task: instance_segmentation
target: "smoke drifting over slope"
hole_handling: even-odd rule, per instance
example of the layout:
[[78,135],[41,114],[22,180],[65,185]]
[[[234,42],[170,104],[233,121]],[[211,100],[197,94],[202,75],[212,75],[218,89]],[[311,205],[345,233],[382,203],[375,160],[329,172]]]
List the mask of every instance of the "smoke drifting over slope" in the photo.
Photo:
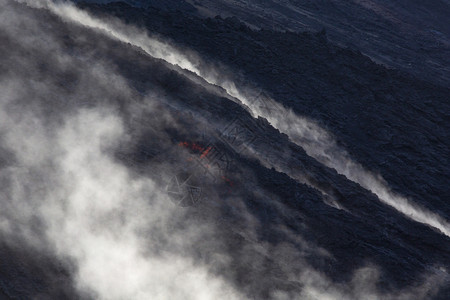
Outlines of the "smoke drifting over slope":
[[[237,88],[233,80],[227,78],[227,74],[208,66],[198,58],[194,59],[184,55],[174,48],[153,38],[149,38],[147,34],[137,29],[128,27],[116,21],[105,21],[99,20],[87,14],[68,4],[55,4],[50,1],[40,1],[38,7],[45,7],[61,17],[101,31],[111,37],[123,42],[130,43],[141,48],[153,57],[162,59],[172,64],[177,65],[202,77],[208,82],[219,86],[225,89],[229,95],[236,98],[249,107],[254,116],[263,116],[276,128],[285,133],[296,143],[304,148],[308,154],[328,166],[377,195],[379,199],[414,220],[431,226],[439,230],[445,235],[450,236],[450,226],[447,221],[439,216],[420,207],[404,197],[391,192],[384,179],[372,174],[357,163],[351,160],[345,150],[338,148],[330,134],[311,121],[303,117],[297,116],[283,108],[278,111],[267,113],[263,112],[253,105],[245,94],[254,93],[241,88]],[[270,101],[275,105],[274,99]]]
[[[137,93],[106,59],[99,58],[103,47],[96,52],[88,38],[85,42],[87,49],[74,49],[70,53],[55,24],[59,24],[44,10],[35,10],[10,1],[1,1],[0,21],[2,44],[0,123],[1,154],[7,162],[2,168],[2,209],[0,225],[3,235],[34,249],[51,253],[59,260],[74,266],[73,281],[80,295],[89,299],[235,299],[258,298],[253,291],[264,284],[264,264],[276,264],[273,277],[281,282],[278,289],[267,283],[266,299],[394,299],[427,298],[435,294],[448,278],[444,268],[433,271],[428,280],[420,278],[415,286],[388,293],[379,291],[376,285],[380,276],[375,266],[360,268],[348,282],[337,284],[308,263],[297,249],[285,241],[271,245],[259,237],[259,232],[267,230],[251,213],[239,194],[233,197],[232,202],[238,221],[233,224],[231,218],[216,224],[203,215],[219,216],[221,198],[213,193],[203,214],[181,209],[173,204],[155,177],[169,177],[163,170],[175,167],[173,162],[147,166],[147,176],[138,173],[115,157],[117,150],[135,143],[134,138],[141,133],[132,125],[143,121],[156,132],[149,139],[170,145],[169,131],[165,126],[168,121],[179,131],[184,130],[171,113],[157,105],[169,101],[155,91],[155,95]],[[249,107],[252,114],[264,116],[276,127],[305,149],[309,154],[367,188],[372,189],[385,201],[386,186],[374,189],[370,175],[350,161],[342,150],[336,149],[330,135],[309,121],[283,111],[279,114],[267,115],[252,104],[244,94],[253,91],[239,91],[217,69],[213,72],[193,54],[185,55],[164,43],[148,38],[146,34],[114,21],[98,20],[67,4],[44,1],[27,1],[29,6],[48,9],[65,21],[74,21],[84,26],[76,29],[81,31],[95,28],[111,38],[137,46],[152,56],[189,70],[211,83],[221,86],[233,97]],[[282,232],[303,246],[302,251],[333,259],[332,254],[305,240],[293,230],[277,224]],[[235,253],[225,247],[224,231],[245,245]],[[234,274],[233,256],[240,256],[248,266],[244,266],[245,275]],[[419,212],[415,220],[437,227],[444,232],[446,224],[433,223]],[[281,205],[270,207],[281,215],[297,215]],[[257,180],[248,175],[248,191],[258,190]],[[397,208],[405,214],[411,208]],[[51,23],[43,22],[41,18],[51,18]],[[257,282],[247,283],[253,275]],[[146,111],[150,111],[152,118],[147,118]]]

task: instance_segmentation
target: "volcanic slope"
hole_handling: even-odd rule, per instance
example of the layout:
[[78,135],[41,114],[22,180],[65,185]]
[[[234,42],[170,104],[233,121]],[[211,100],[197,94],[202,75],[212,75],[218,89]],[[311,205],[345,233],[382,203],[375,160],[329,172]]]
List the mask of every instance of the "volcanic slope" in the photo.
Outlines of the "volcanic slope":
[[[172,252],[191,257],[196,264],[207,264],[212,274],[223,278],[249,299],[293,298],[307,291],[349,299],[370,295],[394,299],[413,295],[428,299],[444,299],[448,291],[448,278],[445,269],[450,266],[450,239],[430,227],[413,221],[381,202],[375,195],[312,158],[262,118],[255,119],[223,90],[186,71],[150,56],[141,49],[109,38],[101,32],[62,20],[45,10],[33,9],[20,4],[10,4],[25,17],[37,18],[42,29],[57,41],[60,57],[51,60],[41,44],[32,49],[23,47],[9,31],[2,32],[1,61],[2,78],[17,77],[26,82],[45,82],[50,93],[29,85],[31,97],[22,109],[40,108],[41,117],[52,130],[77,111],[106,106],[112,108],[122,121],[129,140],[109,150],[116,161],[136,178],[150,178],[166,193],[175,179],[191,178],[188,200],[178,192],[171,205],[182,204],[166,225],[175,232],[193,223],[199,228],[213,227],[215,232],[203,232],[186,248],[171,247],[170,236],[158,231],[155,245],[149,244],[151,253]],[[122,4],[112,4],[107,6],[87,6],[93,11],[135,21],[185,47],[196,50],[205,58],[241,70],[242,83],[264,88],[271,96],[300,114],[313,118],[329,129],[357,160],[370,169],[379,171],[396,190],[445,217],[449,215],[445,186],[446,167],[445,156],[445,112],[449,112],[445,99],[447,90],[383,68],[360,54],[331,45],[323,35],[253,31],[232,19],[203,19],[151,9],[144,11]],[[18,235],[15,241],[27,250],[18,251],[6,241],[1,253],[3,269],[14,269],[25,261],[25,269],[37,268],[36,273],[20,272],[1,272],[1,290],[12,299],[61,297],[61,289],[66,289],[64,297],[81,297],[71,287],[71,281],[76,279],[76,270],[59,255],[49,262],[26,251],[45,251],[28,246]],[[115,81],[92,82],[95,92],[88,91],[85,98],[72,97],[91,76],[81,70],[97,63],[106,65],[114,77],[123,78],[124,86],[114,86]],[[380,143],[387,134],[374,129],[387,119],[389,132],[403,138]],[[16,163],[8,152],[2,150],[2,168],[10,168]],[[51,271],[40,277],[43,264],[55,266],[55,274],[65,274],[61,283]],[[431,274],[441,289],[428,282],[422,285],[423,277]],[[374,137],[364,135],[365,127],[355,127],[354,123],[365,124]],[[242,132],[237,143],[230,129]],[[4,189],[1,201],[8,201],[8,189]],[[431,100],[426,105],[419,101],[420,95]],[[421,170],[408,162],[415,159]],[[31,51],[33,64],[26,65]],[[384,100],[391,92],[393,101]],[[408,84],[413,82],[415,87],[412,92]],[[18,27],[24,35],[27,27]],[[377,267],[381,277],[375,276]]]

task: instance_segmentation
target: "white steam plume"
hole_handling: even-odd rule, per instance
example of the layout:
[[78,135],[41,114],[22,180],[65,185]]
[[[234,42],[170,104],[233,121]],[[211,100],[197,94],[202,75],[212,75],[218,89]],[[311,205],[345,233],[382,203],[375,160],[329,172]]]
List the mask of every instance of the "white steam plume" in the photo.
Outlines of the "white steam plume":
[[[10,52],[0,47],[2,71],[0,79],[0,146],[11,154],[6,165],[1,166],[0,187],[0,234],[9,239],[19,240],[23,247],[32,246],[34,250],[47,252],[65,262],[69,260],[74,267],[74,282],[81,293],[89,293],[96,299],[222,299],[243,299],[242,295],[225,279],[210,272],[211,266],[198,262],[193,256],[192,243],[200,239],[207,239],[214,234],[214,228],[191,220],[181,229],[172,229],[174,220],[181,222],[186,219],[186,211],[177,208],[158,187],[156,183],[144,176],[134,176],[128,167],[117,161],[113,154],[120,144],[129,142],[126,124],[114,104],[115,97],[128,100],[131,94],[126,81],[101,62],[92,62],[90,58],[78,59],[62,50],[60,39],[51,31],[44,31],[41,20],[22,7],[5,5],[4,1],[0,0],[0,32]],[[81,73],[78,82],[69,92],[54,82],[62,68]],[[40,63],[48,62],[48,70],[42,71]],[[125,101],[129,107],[136,104],[131,101]],[[63,108],[56,104],[66,102]],[[151,124],[157,126],[157,119]],[[52,53],[47,58],[43,54]],[[164,118],[162,111],[158,116]]]
[[[65,124],[51,137],[41,139],[39,145],[52,145],[52,150],[40,160],[28,160],[30,153],[23,147],[11,148],[19,159],[22,168],[10,168],[7,176],[20,184],[14,186],[12,203],[17,206],[17,211],[30,215],[20,217],[22,223],[27,223],[32,215],[40,216],[47,224],[46,236],[60,257],[74,260],[77,266],[76,283],[79,291],[87,291],[98,299],[218,299],[224,296],[228,299],[243,299],[226,282],[210,274],[205,266],[198,265],[185,254],[166,252],[161,255],[149,253],[147,249],[162,247],[149,236],[162,234],[179,241],[183,238],[164,228],[170,219],[178,217],[176,210],[166,195],[162,194],[150,179],[130,177],[127,168],[115,162],[105,151],[123,139],[124,129],[119,117],[109,110],[96,108],[91,110],[82,110],[65,120]],[[39,130],[46,129],[37,119],[33,132],[27,129],[27,125],[15,124],[16,130],[6,137],[10,141],[18,138],[16,133],[29,140],[47,135]],[[48,178],[47,186],[43,187],[33,183],[33,178],[29,175],[36,166],[46,160],[52,162],[52,171],[39,167],[40,176]],[[187,228],[183,233],[184,238],[198,234],[194,228]],[[24,189],[31,189],[35,196],[24,195]],[[34,212],[24,210],[31,202]],[[56,151],[59,155],[52,157]],[[27,187],[19,183],[27,183]]]
[[381,177],[375,175],[351,159],[346,151],[338,147],[333,138],[328,132],[307,118],[298,116],[282,107],[276,112],[266,113],[251,103],[245,95],[245,89],[239,90],[232,80],[227,80],[223,74],[213,68],[203,67],[204,63],[195,55],[186,56],[171,46],[148,36],[145,32],[123,24],[116,20],[107,22],[94,17],[68,3],[55,3],[50,0],[43,0],[39,1],[25,1],[29,4],[45,7],[62,18],[87,26],[105,33],[110,37],[139,47],[153,57],[162,59],[172,64],[177,65],[198,75],[208,82],[222,87],[233,97],[238,99],[250,108],[253,115],[266,118],[275,128],[288,135],[293,142],[303,147],[308,154],[327,166],[334,169],[341,174],[377,195],[380,200],[389,205],[413,220],[433,227],[450,237],[450,224],[443,218],[413,203],[408,199],[393,192]]
[[[171,218],[177,216],[174,207],[166,195],[159,193],[157,188],[151,180],[145,178],[131,179],[125,167],[113,162],[112,158],[103,153],[102,148],[113,146],[120,140],[124,130],[120,120],[114,114],[95,111],[81,111],[78,115],[71,117],[57,134],[56,144],[64,154],[59,158],[59,167],[62,172],[61,181],[63,191],[66,196],[64,202],[56,199],[44,207],[46,217],[52,215],[49,233],[51,240],[58,241],[57,247],[60,253],[76,259],[79,265],[78,280],[80,288],[94,291],[103,299],[210,299],[224,297],[237,300],[237,293],[220,280],[208,273],[205,267],[196,265],[185,255],[173,254],[169,252],[163,255],[146,254],[146,243],[153,244],[157,241],[140,236],[138,232],[143,230],[149,234],[155,233],[166,234],[173,239],[177,239],[176,234],[164,230],[163,226]],[[190,228],[184,233],[188,236],[193,234]]]

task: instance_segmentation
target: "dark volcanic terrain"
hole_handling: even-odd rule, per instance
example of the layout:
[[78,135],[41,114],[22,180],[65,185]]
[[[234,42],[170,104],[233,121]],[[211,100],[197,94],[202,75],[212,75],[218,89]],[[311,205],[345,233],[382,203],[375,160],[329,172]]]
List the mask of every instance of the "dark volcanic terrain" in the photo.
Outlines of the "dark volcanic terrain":
[[[0,34],[1,132],[0,139],[1,200],[5,208],[0,215],[2,240],[0,251],[0,297],[7,299],[172,299],[422,299],[447,299],[450,292],[450,237],[429,222],[418,222],[386,203],[375,188],[369,188],[354,178],[374,173],[385,179],[379,180],[394,193],[446,223],[450,215],[450,180],[449,22],[448,2],[408,3],[408,10],[402,1],[387,4],[381,1],[249,1],[245,3],[221,1],[147,1],[145,8],[127,3],[78,3],[77,7],[106,22],[113,17],[167,43],[196,63],[195,67],[224,78],[222,86],[166,60],[178,55],[164,47],[158,59],[136,43],[138,35],[125,38],[80,17],[80,23],[47,10],[4,0]],[[311,154],[312,145],[323,137],[290,136],[268,118],[256,116],[244,98],[258,104],[259,109],[285,113],[286,120],[310,119],[336,142],[335,147],[369,173],[344,174],[324,158]],[[232,96],[224,87],[230,78],[246,97]],[[222,11],[224,16],[204,17]],[[418,31],[419,18],[425,27]],[[331,162],[336,157],[325,151]]]
[[[416,1],[404,0],[397,1],[375,0],[355,0],[347,1],[325,0],[320,1],[302,0],[272,0],[268,1],[254,0],[197,0],[193,1],[179,0],[162,1],[158,0],[145,1],[133,0],[124,1],[136,7],[154,7],[165,10],[178,10],[191,15],[213,18],[217,15],[228,17],[236,16],[254,28],[265,28],[270,30],[281,31],[289,30],[294,32],[326,30],[330,40],[341,46],[360,51],[374,60],[390,68],[395,68],[414,75],[419,78],[449,86],[450,81],[450,28],[448,21],[450,14],[450,4],[445,0]],[[110,0],[101,1],[96,0],[78,2],[115,2]]]

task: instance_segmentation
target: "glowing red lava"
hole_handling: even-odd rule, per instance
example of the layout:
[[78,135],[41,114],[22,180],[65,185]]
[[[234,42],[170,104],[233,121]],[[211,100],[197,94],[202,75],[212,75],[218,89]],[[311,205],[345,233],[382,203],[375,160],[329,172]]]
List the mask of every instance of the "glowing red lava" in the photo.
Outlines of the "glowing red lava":
[[[178,146],[186,148],[191,150],[200,154],[200,159],[206,158],[213,148],[211,146],[207,147],[204,147],[194,142],[190,142],[184,141],[178,143]],[[234,183],[228,178],[224,176],[221,176],[221,178],[229,187],[233,187]],[[194,159],[190,157],[186,160],[191,161]],[[208,164],[204,165],[208,168],[211,166]]]

